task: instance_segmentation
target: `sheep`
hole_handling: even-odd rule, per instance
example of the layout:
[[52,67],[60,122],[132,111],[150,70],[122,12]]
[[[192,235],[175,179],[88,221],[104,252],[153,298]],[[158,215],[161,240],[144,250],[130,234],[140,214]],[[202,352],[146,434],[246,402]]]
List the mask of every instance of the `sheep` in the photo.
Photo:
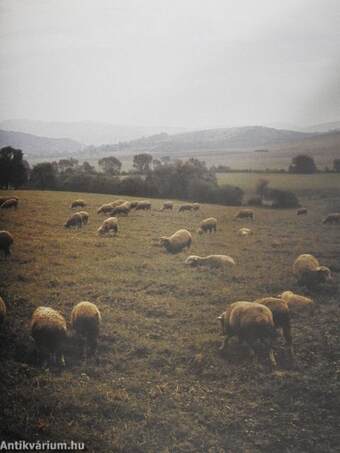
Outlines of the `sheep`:
[[289,308],[289,309],[292,313],[297,312],[304,309],[305,307],[309,307],[311,313],[314,313],[315,305],[314,301],[310,298],[294,293],[291,291],[285,291],[276,297],[280,298],[286,302]]
[[200,204],[198,203],[193,203],[192,207],[193,205],[193,210],[196,211],[200,209]]
[[115,217],[110,217],[104,221],[102,225],[98,228],[97,233],[102,235],[111,232],[109,231],[113,231],[115,233],[119,232],[118,231],[118,219]]
[[253,234],[252,230],[248,228],[240,228],[238,232],[238,235],[241,236],[248,236],[252,234]]
[[13,207],[16,209],[17,209],[18,205],[18,199],[14,198],[10,198],[3,202],[0,207],[2,209],[9,209]]
[[111,210],[111,216],[115,216],[121,214],[128,215],[130,210],[130,207],[127,205],[122,205],[124,204],[117,206]]
[[85,201],[81,199],[78,199],[72,202],[70,207],[71,209],[80,207],[81,208],[86,206],[86,202]]
[[139,201],[139,203],[138,201],[135,209],[138,210],[151,210],[151,202],[147,201]]
[[82,217],[79,212],[72,214],[67,220],[64,225],[65,228],[74,227],[81,228],[83,223]]
[[13,236],[7,231],[4,230],[0,231],[0,251],[1,249],[4,253],[5,257],[9,256],[11,254],[10,249],[14,241]]
[[204,266],[213,268],[217,268],[226,269],[235,266],[235,262],[233,258],[229,256],[225,255],[211,255],[204,257],[197,256],[195,255],[191,255],[185,260],[185,264],[189,265],[193,267]]
[[325,219],[324,219],[322,223],[325,224],[339,224],[340,222],[340,213],[329,213]]
[[161,209],[162,211],[167,210],[173,210],[173,202],[171,201],[164,201],[162,209]]
[[111,206],[113,208],[117,206],[119,206],[127,202],[125,201],[127,200],[119,199],[117,200],[112,201],[114,202],[109,203]]
[[2,325],[6,316],[6,306],[4,301],[0,295],[0,326]]
[[192,211],[194,208],[192,204],[186,203],[188,204],[183,204],[179,206],[178,211],[178,212],[187,211]]
[[302,207],[300,208],[298,208],[296,212],[297,215],[305,215],[309,212],[308,211],[306,208]]
[[226,336],[220,348],[221,351],[225,351],[230,337],[237,336],[240,342],[245,341],[254,353],[253,344],[257,339],[269,343],[269,358],[273,367],[276,367],[276,362],[272,348],[272,343],[277,334],[275,329],[273,317],[271,310],[267,307],[261,304],[243,301],[238,301],[228,306],[226,311],[218,317],[222,327],[222,334]]
[[113,205],[110,203],[106,204],[104,204],[98,208],[97,213],[98,214],[104,213],[105,214],[111,214],[111,213],[115,206],[111,206]]
[[63,349],[67,334],[67,329],[66,322],[61,313],[52,308],[48,307],[40,306],[33,313],[31,321],[31,335],[35,341],[37,357],[39,362],[47,352],[49,361],[53,362],[57,365],[65,365],[65,362],[63,354]]
[[234,220],[239,219],[249,218],[254,221],[255,219],[255,212],[251,209],[240,209],[236,215],[235,214]]
[[19,201],[18,197],[14,196],[11,196],[7,197],[0,197],[0,208],[2,204],[8,200],[13,199],[17,200],[18,201]]
[[165,247],[166,251],[170,253],[177,253],[181,251],[185,248],[190,248],[192,241],[192,236],[190,232],[184,229],[181,229],[172,235],[168,237],[164,236],[160,238],[160,245]]
[[212,233],[213,231],[216,232],[217,230],[217,219],[213,217],[212,217],[205,219],[201,222],[197,231],[200,235],[207,232]]
[[100,312],[97,306],[90,302],[84,301],[77,304],[73,309],[71,313],[71,327],[75,330],[76,334],[80,336],[85,337],[84,352],[85,359],[88,355],[88,351],[90,351],[91,355],[95,354],[97,347],[97,342],[101,321],[102,320]]
[[293,266],[293,272],[299,284],[304,285],[308,287],[316,286],[323,283],[332,281],[332,277],[331,272],[329,268],[325,266],[320,266],[319,262],[313,255],[307,254],[302,254],[294,261]]
[[85,211],[79,211],[79,213],[82,219],[82,222],[85,226],[88,222],[89,214]]
[[288,348],[290,359],[294,361],[294,352],[292,342],[291,328],[290,317],[290,311],[288,305],[286,301],[280,298],[269,297],[265,297],[255,300],[255,304],[256,303],[264,305],[270,309],[273,315],[274,324],[277,329],[281,329]]

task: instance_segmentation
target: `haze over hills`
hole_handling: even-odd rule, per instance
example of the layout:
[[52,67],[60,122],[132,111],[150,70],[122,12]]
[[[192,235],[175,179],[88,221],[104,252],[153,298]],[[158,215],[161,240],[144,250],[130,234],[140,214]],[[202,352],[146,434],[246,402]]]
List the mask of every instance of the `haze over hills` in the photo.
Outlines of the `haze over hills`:
[[330,122],[312,125],[301,129],[302,130],[306,132],[320,132],[320,133],[324,132],[328,132],[336,130],[340,130],[340,121],[333,121],[335,122]]

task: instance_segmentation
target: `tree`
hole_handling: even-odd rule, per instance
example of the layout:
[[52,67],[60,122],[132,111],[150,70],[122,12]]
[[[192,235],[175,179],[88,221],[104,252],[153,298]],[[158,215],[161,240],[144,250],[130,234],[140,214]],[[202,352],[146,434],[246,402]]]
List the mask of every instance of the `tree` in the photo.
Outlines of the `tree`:
[[304,174],[312,174],[318,171],[317,170],[317,169],[313,158],[307,155],[301,154],[294,157],[290,166],[289,167],[289,172],[291,173]]
[[117,159],[117,158],[113,156],[109,156],[101,159],[98,162],[98,164],[102,169],[105,174],[109,176],[118,175],[120,172],[122,165],[121,161]]
[[339,172],[340,172],[340,159],[334,159],[333,164],[334,171]]
[[73,169],[77,166],[79,162],[77,159],[71,158],[69,159],[63,159],[59,160],[58,165],[59,171],[62,172],[63,172],[71,168],[72,169]]
[[46,162],[44,163],[40,163],[35,165],[32,170],[30,180],[30,184],[33,186],[41,189],[54,188],[56,187],[57,180],[55,167],[50,163]]
[[150,165],[152,161],[152,155],[145,153],[141,153],[143,154],[138,154],[133,157],[133,166],[138,172],[142,174],[147,173],[150,171]]
[[27,168],[23,159],[23,154],[21,150],[17,149],[8,146],[0,149],[0,187],[8,189],[10,185],[16,188],[26,183],[28,173]]
[[79,170],[81,173],[94,175],[96,174],[96,170],[95,167],[90,164],[86,161],[85,161],[79,166]]

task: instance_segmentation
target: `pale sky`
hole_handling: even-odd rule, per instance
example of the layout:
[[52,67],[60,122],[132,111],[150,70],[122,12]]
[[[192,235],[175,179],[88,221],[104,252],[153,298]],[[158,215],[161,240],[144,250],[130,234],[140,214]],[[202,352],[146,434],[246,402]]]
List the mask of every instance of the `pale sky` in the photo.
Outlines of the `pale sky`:
[[340,120],[340,0],[72,0],[0,0],[0,120],[15,118],[67,121],[94,120],[117,124],[153,126],[214,127],[282,122],[296,124],[308,124]]

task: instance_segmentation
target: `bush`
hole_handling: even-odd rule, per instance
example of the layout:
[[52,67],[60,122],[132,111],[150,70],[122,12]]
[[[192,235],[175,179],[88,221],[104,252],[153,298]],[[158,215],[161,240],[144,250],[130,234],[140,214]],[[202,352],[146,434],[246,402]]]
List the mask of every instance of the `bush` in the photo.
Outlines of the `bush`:
[[299,201],[297,197],[293,192],[284,190],[274,189],[267,189],[265,196],[266,200],[272,200],[273,204],[272,203],[272,207],[279,208],[295,208],[299,206]]

